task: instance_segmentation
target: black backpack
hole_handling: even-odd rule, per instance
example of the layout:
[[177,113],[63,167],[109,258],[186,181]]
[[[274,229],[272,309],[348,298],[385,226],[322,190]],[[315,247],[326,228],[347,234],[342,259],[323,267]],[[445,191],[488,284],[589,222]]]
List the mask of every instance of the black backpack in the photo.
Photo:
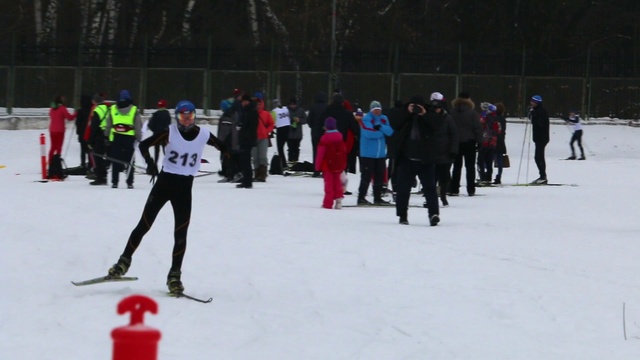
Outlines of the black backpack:
[[66,169],[66,165],[60,154],[54,154],[49,165],[47,178],[50,179],[64,180],[68,175]]
[[269,174],[272,175],[283,175],[283,169],[282,162],[279,155],[278,154],[274,154],[271,160],[269,170]]

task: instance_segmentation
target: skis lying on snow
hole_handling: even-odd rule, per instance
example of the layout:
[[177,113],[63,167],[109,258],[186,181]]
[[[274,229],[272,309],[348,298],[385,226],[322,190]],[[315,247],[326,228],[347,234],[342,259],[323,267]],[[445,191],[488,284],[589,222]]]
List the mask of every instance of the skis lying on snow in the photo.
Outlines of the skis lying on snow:
[[72,284],[76,286],[83,286],[96,284],[110,282],[136,281],[139,278],[135,277],[114,277],[107,275],[108,276],[104,276],[77,282],[71,281]]
[[313,172],[297,171],[284,171],[283,174],[283,176],[287,177],[288,176],[307,177],[311,177],[313,176]]
[[[347,205],[343,204],[342,207],[345,208],[391,208],[395,208],[395,204],[380,205],[376,204],[362,205],[353,204],[351,205]],[[421,205],[413,204],[409,204],[409,207],[418,208],[423,208],[423,206]]]
[[208,298],[207,300],[202,299],[191,296],[184,293],[168,293],[169,296],[179,298],[183,298],[191,300],[202,303],[208,303],[212,302],[212,298]]
[[555,183],[537,184],[525,183],[523,184],[504,184],[501,186],[567,186],[576,187],[579,185],[577,184],[569,184],[559,183]]

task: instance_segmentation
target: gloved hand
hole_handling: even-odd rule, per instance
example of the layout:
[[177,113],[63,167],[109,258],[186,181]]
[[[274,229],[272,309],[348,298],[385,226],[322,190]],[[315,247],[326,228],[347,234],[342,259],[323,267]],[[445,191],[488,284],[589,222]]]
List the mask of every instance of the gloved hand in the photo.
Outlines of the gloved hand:
[[380,124],[377,124],[373,127],[376,131],[380,130],[381,126]]
[[157,176],[159,171],[157,165],[152,161],[147,164],[146,174],[153,176]]

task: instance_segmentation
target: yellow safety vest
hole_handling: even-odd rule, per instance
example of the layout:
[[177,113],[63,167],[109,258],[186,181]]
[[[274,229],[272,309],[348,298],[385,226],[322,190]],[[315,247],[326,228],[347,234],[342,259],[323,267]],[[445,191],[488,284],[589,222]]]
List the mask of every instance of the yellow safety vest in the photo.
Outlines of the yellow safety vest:
[[116,133],[123,135],[135,136],[135,131],[134,123],[137,110],[137,106],[132,106],[128,114],[124,115],[120,113],[115,105],[111,107],[112,128],[109,136],[109,140],[113,141],[115,132]]
[[100,119],[100,129],[104,130],[106,127],[106,116],[108,109],[107,105],[105,104],[99,104],[94,108],[94,112],[97,113]]

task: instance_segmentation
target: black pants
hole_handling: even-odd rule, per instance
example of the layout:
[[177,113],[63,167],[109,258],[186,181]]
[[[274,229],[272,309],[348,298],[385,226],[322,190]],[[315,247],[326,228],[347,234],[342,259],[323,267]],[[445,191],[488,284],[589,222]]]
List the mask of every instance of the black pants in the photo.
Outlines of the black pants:
[[[123,135],[115,134],[114,138],[109,150],[109,156],[126,163],[131,163],[133,158],[135,137],[128,135]],[[125,165],[117,162],[113,162],[112,167],[112,172],[111,176],[112,184],[118,184],[119,180],[119,174],[125,169]],[[132,185],[134,180],[134,169],[130,167],[126,181],[128,185]],[[132,162],[131,166],[133,166]]]
[[410,193],[415,177],[418,176],[422,185],[428,208],[429,217],[439,213],[439,206],[436,188],[436,172],[434,164],[422,164],[421,162],[411,160],[405,157],[400,157],[396,165],[397,166],[398,186],[396,200],[396,214],[400,217],[407,217]]
[[389,158],[388,168],[389,174],[388,172],[389,179],[390,184],[391,182],[391,189],[395,192],[396,192],[397,186],[397,180],[396,161],[394,156],[393,158]]
[[291,138],[287,139],[288,157],[289,161],[293,162],[297,162],[299,160],[300,148],[300,144],[302,140],[303,139],[289,139]]
[[584,157],[584,150],[582,145],[582,141],[581,141],[583,133],[583,130],[580,129],[575,131],[572,136],[570,142],[571,151],[573,156],[575,156],[574,143],[575,142],[577,142],[581,153],[582,157]]
[[283,126],[277,128],[276,133],[276,139],[278,155],[279,155],[284,169],[287,167],[287,161],[286,156],[284,150],[284,146],[287,142],[289,134],[290,126]]
[[320,139],[320,137],[312,137],[312,141],[313,157],[313,162],[315,168],[316,157],[317,155],[317,149]]
[[89,155],[90,150],[89,150],[87,142],[81,137],[83,136],[79,136],[80,152],[80,161],[81,159],[80,165],[86,169],[88,169],[92,168],[91,159]]
[[101,157],[107,155],[108,150],[105,144],[105,140],[102,136],[98,136],[94,143],[93,150],[93,157],[95,164],[95,170],[96,180],[106,182],[107,178],[107,168],[109,165],[109,161]]
[[376,158],[360,157],[360,172],[361,176],[360,181],[358,198],[365,198],[371,181],[373,176],[373,183],[374,200],[381,200],[382,191],[384,184],[384,176],[386,169],[386,158]]
[[478,156],[479,156],[478,161],[480,177],[480,181],[491,181],[493,172],[493,165],[496,155],[496,148],[481,147],[479,151]]
[[463,159],[465,168],[467,193],[471,195],[475,193],[475,185],[476,143],[475,140],[459,143],[459,151],[453,165],[452,177],[449,189],[451,193],[458,194],[460,189],[460,180],[461,178]]
[[548,143],[535,142],[535,152],[534,159],[538,168],[540,178],[545,179],[547,178],[546,169],[545,152],[545,148]]
[[440,190],[439,191],[439,195],[442,200],[446,200],[446,196],[451,178],[450,170],[451,166],[450,162],[445,164],[436,164],[435,167],[436,181],[439,186]]
[[141,243],[142,239],[152,226],[158,214],[165,204],[169,201],[173,209],[174,217],[174,245],[172,255],[172,259],[171,270],[180,270],[186,249],[187,235],[189,225],[192,206],[192,192],[193,176],[186,176],[160,172],[154,185],[147,199],[140,221],[131,233],[122,255],[130,259],[133,254]]
[[251,186],[253,182],[252,166],[251,155],[251,149],[241,149],[238,154],[238,158],[241,172],[243,176],[242,179],[242,184],[246,186]]

